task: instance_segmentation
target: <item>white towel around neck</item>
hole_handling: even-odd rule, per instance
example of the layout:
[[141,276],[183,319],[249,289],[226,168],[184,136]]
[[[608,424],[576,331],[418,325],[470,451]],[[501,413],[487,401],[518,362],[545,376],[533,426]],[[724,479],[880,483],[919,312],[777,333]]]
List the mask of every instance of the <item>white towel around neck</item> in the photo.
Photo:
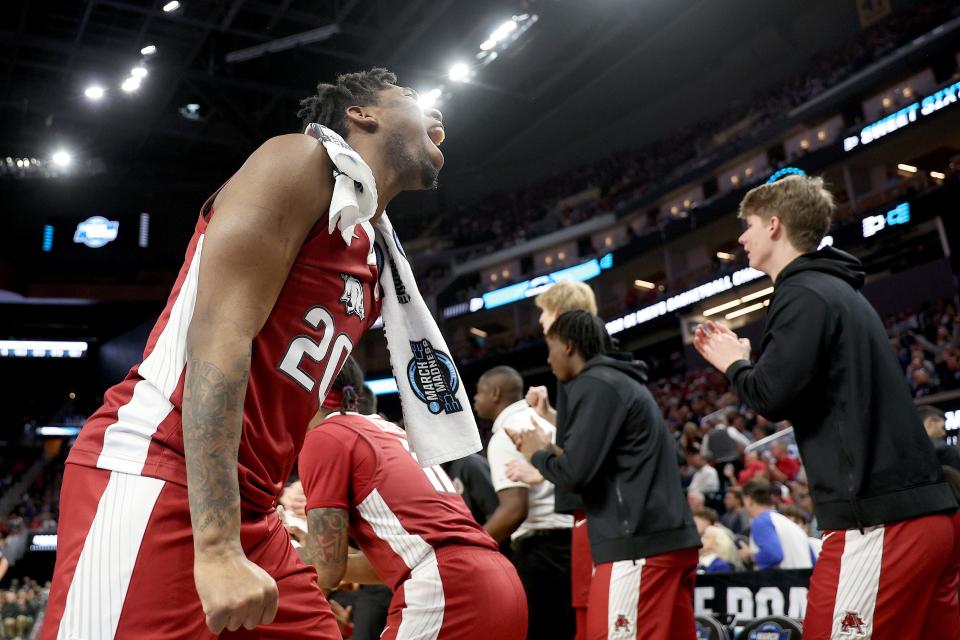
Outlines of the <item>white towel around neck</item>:
[[[397,382],[408,439],[421,466],[431,466],[466,456],[481,449],[479,434],[462,380],[439,328],[418,290],[414,276],[392,224],[385,212],[376,222],[376,244],[381,255],[380,284],[383,290],[382,315],[392,369]],[[367,225],[376,213],[378,198],[374,177],[368,165],[337,133],[316,123],[310,123],[305,132],[323,144],[335,167],[335,184],[329,212],[329,232],[339,231],[347,245],[351,244],[355,225]]]

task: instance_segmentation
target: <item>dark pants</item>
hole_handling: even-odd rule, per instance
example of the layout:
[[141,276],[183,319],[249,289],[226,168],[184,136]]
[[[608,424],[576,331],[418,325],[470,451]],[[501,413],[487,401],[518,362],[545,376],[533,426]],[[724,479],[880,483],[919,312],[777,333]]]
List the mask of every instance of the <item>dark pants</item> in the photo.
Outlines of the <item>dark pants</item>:
[[538,531],[512,542],[512,559],[527,596],[529,617],[528,640],[561,640],[572,639],[575,634],[575,618],[571,603],[571,530],[567,528]]
[[354,627],[353,640],[377,640],[381,635],[385,627],[390,603],[393,595],[391,590],[387,587],[382,585],[362,585],[356,593],[356,597],[353,604],[352,619]]

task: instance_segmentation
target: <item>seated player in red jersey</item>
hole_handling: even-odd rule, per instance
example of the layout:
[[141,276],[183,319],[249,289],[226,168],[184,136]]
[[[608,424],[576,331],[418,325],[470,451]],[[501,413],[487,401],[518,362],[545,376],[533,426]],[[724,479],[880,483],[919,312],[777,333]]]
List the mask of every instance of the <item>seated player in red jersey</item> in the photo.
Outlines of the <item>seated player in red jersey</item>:
[[272,509],[293,466],[310,421],[345,356],[379,316],[378,272],[372,225],[399,191],[431,188],[442,165],[440,112],[422,109],[413,90],[396,85],[396,76],[382,68],[338,77],[302,103],[304,120],[327,127],[355,152],[372,173],[378,196],[367,223],[357,224],[350,244],[328,224],[335,185],[334,165],[326,146],[306,134],[281,135],[265,142],[202,208],[178,278],[145,348],[143,361],[105,394],[103,406],[88,420],[69,455],[62,485],[57,561],[41,638],[148,638],[152,640],[210,639],[224,631],[244,630],[226,636],[314,640],[340,638],[336,623],[315,582],[314,572],[299,560]]
[[[321,588],[334,588],[342,581],[370,582],[369,564],[394,592],[383,640],[434,638],[521,640],[526,637],[527,609],[523,587],[512,564],[498,552],[496,543],[473,518],[447,475],[439,466],[422,468],[408,445],[404,430],[379,417],[356,414],[356,391],[363,384],[362,373],[355,362],[348,358],[311,427],[298,460],[299,472],[307,500],[308,534],[303,537],[302,558],[317,569]],[[348,537],[362,549],[363,556],[348,556]]]

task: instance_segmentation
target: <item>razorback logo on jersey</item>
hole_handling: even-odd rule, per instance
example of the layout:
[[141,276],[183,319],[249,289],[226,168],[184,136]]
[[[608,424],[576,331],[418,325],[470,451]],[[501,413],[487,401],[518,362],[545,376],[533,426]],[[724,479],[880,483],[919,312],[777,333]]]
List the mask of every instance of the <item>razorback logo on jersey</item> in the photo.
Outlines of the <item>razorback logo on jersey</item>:
[[845,633],[860,636],[865,636],[864,626],[866,624],[860,616],[855,612],[849,611],[845,611],[842,616],[841,623],[841,633]]
[[615,622],[615,631],[629,633],[631,630],[631,626],[629,621],[625,614],[619,614]]
[[345,311],[346,315],[357,315],[361,321],[365,319],[363,288],[361,282],[355,277],[341,273],[344,283],[344,291],[338,301],[345,303]]

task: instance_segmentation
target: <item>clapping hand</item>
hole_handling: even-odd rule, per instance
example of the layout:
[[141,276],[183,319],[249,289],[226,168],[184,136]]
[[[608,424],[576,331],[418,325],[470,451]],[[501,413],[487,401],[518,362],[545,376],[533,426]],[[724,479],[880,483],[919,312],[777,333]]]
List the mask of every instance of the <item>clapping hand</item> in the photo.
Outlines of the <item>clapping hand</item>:
[[734,332],[724,325],[710,321],[697,326],[694,337],[694,345],[698,352],[712,365],[721,372],[726,372],[730,365],[739,360],[749,360],[751,348],[749,339],[740,339]]
[[544,479],[541,473],[534,467],[530,464],[520,460],[512,459],[507,461],[506,466],[506,475],[509,480],[516,482],[522,482],[529,485],[534,485],[542,483]]
[[531,416],[532,429],[518,431],[507,429],[506,432],[522,455],[529,461],[535,452],[540,450],[550,445],[552,441],[551,436],[540,427],[535,418]]

